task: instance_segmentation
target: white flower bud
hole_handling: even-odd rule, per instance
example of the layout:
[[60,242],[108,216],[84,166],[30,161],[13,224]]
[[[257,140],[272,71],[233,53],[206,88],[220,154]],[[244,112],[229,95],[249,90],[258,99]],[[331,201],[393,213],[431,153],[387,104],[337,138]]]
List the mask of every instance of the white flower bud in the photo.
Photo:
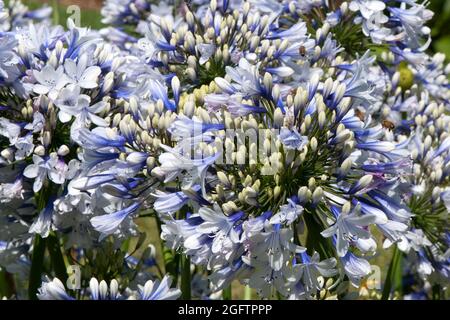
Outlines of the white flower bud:
[[210,0],[210,7],[212,12],[213,12],[217,10],[217,0]]
[[352,202],[348,201],[347,202],[346,201],[342,207],[341,214],[345,214],[343,215],[350,213],[351,209],[351,203]]
[[273,84],[272,75],[270,73],[266,72],[264,75],[263,82],[265,88],[269,91],[273,90],[272,89]]
[[325,22],[322,27],[321,30],[322,30],[322,34],[325,36],[327,35],[330,30],[330,24],[327,22]]
[[197,66],[197,60],[195,56],[191,55],[190,55],[187,60],[187,63],[188,67],[189,67],[195,70]]
[[323,196],[323,190],[319,185],[314,191],[312,195],[312,200],[313,204],[317,204],[318,203],[322,200]]
[[299,201],[300,203],[304,203],[308,202],[311,198],[312,195],[310,190],[305,186],[301,186],[303,187],[299,188],[298,195]]
[[229,214],[227,215],[234,213],[238,211],[238,208],[234,202],[230,201],[228,201],[222,205],[222,208],[225,214]]
[[275,186],[274,191],[274,199],[277,199],[279,196],[281,192],[281,187],[279,186]]
[[174,76],[171,81],[172,90],[175,92],[179,92],[180,90],[180,82],[177,76]]
[[104,81],[102,87],[102,91],[106,93],[111,91],[113,87],[114,83],[114,73],[112,72],[110,72],[105,76]]
[[242,145],[236,153],[236,164],[245,164],[246,162],[246,156],[247,152],[246,151],[246,147]]
[[146,160],[146,165],[148,170],[152,170],[155,166],[156,163],[156,159],[153,157],[148,157]]
[[272,92],[272,96],[274,100],[274,101],[278,101],[278,100],[280,96],[280,89],[278,84],[277,84],[273,86]]
[[193,68],[188,67],[186,70],[186,73],[189,78],[191,81],[195,81],[197,77],[196,72]]
[[325,124],[326,120],[326,115],[324,111],[321,111],[318,115],[318,123],[321,128],[323,128]]
[[69,154],[70,153],[70,149],[65,145],[61,145],[58,149],[57,154],[60,156],[65,156]]
[[228,186],[230,185],[230,182],[227,177],[226,174],[221,171],[219,171],[218,170],[217,175],[220,181],[223,185]]
[[318,142],[316,138],[314,137],[312,137],[310,141],[311,150],[314,152],[316,151],[318,146]]
[[192,118],[194,114],[195,110],[195,105],[193,101],[189,100],[187,101],[186,101],[183,107],[183,112],[187,117]]
[[45,150],[44,146],[40,145],[39,145],[37,146],[36,146],[34,150],[34,154],[35,154],[39,156],[44,156],[45,154]]
[[193,29],[195,25],[195,20],[193,15],[191,11],[187,11],[186,16],[185,14],[186,21],[190,29]]
[[283,113],[280,108],[276,108],[274,112],[274,117],[273,115],[274,121],[273,119],[274,123],[273,124],[275,128],[280,128],[283,124],[284,120],[284,116]]
[[339,169],[339,173],[341,176],[345,176],[349,171],[351,168],[352,163],[352,159],[350,158],[346,158],[342,163]]
[[316,32],[316,42],[320,42],[320,41],[322,37],[323,33],[321,29],[318,29]]
[[[2,150],[1,153],[0,153],[3,158],[9,161],[13,161],[14,159],[14,150],[13,152],[12,148],[6,148]],[[36,151],[36,148],[35,149]],[[45,150],[44,151],[45,153]]]
[[309,178],[308,183],[308,187],[310,190],[314,190],[316,187],[316,181],[314,177],[310,177],[312,178]]
[[45,131],[43,134],[42,141],[44,146],[47,147],[50,145],[51,141],[51,135],[49,131]]
[[343,2],[340,6],[340,8],[342,15],[345,15],[347,12],[348,8],[348,4],[347,2]]

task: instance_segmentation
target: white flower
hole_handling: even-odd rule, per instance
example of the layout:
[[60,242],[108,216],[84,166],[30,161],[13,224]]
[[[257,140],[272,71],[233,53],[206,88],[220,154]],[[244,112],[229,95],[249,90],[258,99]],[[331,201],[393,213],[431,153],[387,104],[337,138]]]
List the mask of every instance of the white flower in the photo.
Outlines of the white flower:
[[386,6],[384,2],[376,0],[354,0],[349,4],[349,9],[352,11],[360,11],[361,15],[366,19],[370,19],[371,18],[373,14],[380,12],[384,10]]
[[87,89],[92,89],[98,87],[98,78],[101,73],[100,67],[96,66],[87,66],[88,59],[88,55],[84,54],[79,57],[78,63],[75,63],[75,61],[67,59],[64,64],[65,71],[69,78],[69,82],[77,85],[82,88]]
[[14,145],[17,149],[15,155],[15,159],[18,160],[22,160],[26,157],[27,157],[32,153],[35,146],[33,142],[33,135],[30,133],[23,137],[18,138]]
[[214,53],[216,49],[216,48],[214,44],[198,44],[196,47],[199,52],[201,56],[199,60],[200,65],[202,65],[206,63]]
[[239,242],[239,235],[234,227],[237,221],[242,218],[243,214],[242,211],[228,216],[224,215],[219,206],[215,205],[214,210],[207,207],[202,207],[199,211],[199,216],[205,221],[197,227],[196,231],[200,233],[209,235],[213,234],[214,236],[211,247],[212,254],[219,254],[223,255],[228,259],[233,252],[234,244]]
[[327,259],[320,261],[320,257],[319,253],[315,252],[311,257],[304,253],[299,254],[302,258],[302,263],[294,266],[293,278],[294,282],[291,278],[290,281],[296,284],[300,280],[302,280],[303,286],[307,293],[316,293],[317,290],[321,290],[322,286],[320,284],[318,280],[320,276],[326,277],[330,277],[334,276],[338,272],[335,268],[337,263],[335,258]]
[[38,217],[30,227],[29,232],[38,234],[43,238],[47,238],[51,230],[52,219],[53,215],[53,204],[51,201],[41,212]]
[[4,183],[0,184],[0,203],[5,203],[9,202],[14,199],[23,199],[23,192],[24,194],[22,179],[17,179],[12,183]]
[[355,211],[347,213],[344,209],[338,216],[334,225],[325,230],[321,232],[321,235],[327,238],[336,235],[336,247],[339,257],[345,256],[349,247],[349,242],[352,240],[356,240],[361,238],[366,239],[370,238],[370,232],[362,228],[376,221],[376,216],[372,215],[357,215]]
[[65,180],[68,168],[64,161],[59,159],[56,153],[52,153],[46,160],[37,155],[33,155],[33,163],[27,166],[24,171],[24,176],[31,179],[34,179],[33,190],[34,192],[38,192],[42,187],[44,181],[48,174],[50,180],[57,184],[63,184]]
[[291,129],[284,127],[282,127],[280,131],[279,138],[282,143],[286,149],[293,150],[302,150],[302,149],[308,142],[308,138],[309,137],[300,135],[296,128]]
[[270,221],[271,224],[285,224],[283,223],[289,224],[293,223],[303,211],[303,207],[295,203],[290,199],[286,200],[289,203],[280,207],[280,211],[271,218]]
[[55,101],[55,104],[60,110],[58,114],[59,120],[64,123],[69,122],[73,116],[77,118],[77,124],[81,126],[88,125],[92,122],[98,126],[107,126],[108,122],[102,118],[96,115],[104,110],[107,105],[103,100],[91,106],[90,105],[91,99],[88,95],[80,94],[80,87],[76,85],[71,85],[66,88],[62,89],[58,97]]
[[1,117],[3,118],[0,118],[0,135],[9,139],[9,141],[12,145],[16,143],[18,139],[20,134],[21,128],[18,124],[13,123],[9,120],[5,118]]
[[293,237],[293,230],[286,228],[281,228],[281,225],[272,225],[266,222],[264,231],[254,234],[244,242],[249,246],[249,250],[251,254],[252,261],[266,261],[271,268],[275,271],[280,271],[286,262],[290,259],[292,254],[304,252],[305,248],[298,246],[292,241]]
[[355,256],[353,253],[349,252],[344,256],[343,256],[341,260],[344,266],[345,272],[353,286],[358,287],[361,279],[366,276],[370,274],[372,270],[369,262],[362,258]]
[[202,193],[205,198],[206,195],[205,182],[207,170],[210,165],[212,165],[219,155],[218,154],[198,159],[192,159],[181,154],[176,150],[167,146],[161,145],[162,148],[167,151],[159,156],[159,161],[161,165],[153,170],[154,173],[165,178],[164,182],[166,183],[172,181],[176,178],[184,171],[188,177],[183,180],[183,188],[187,189],[192,188],[194,184],[199,183],[202,189]]
[[68,77],[64,74],[64,68],[60,65],[56,70],[50,65],[46,65],[41,71],[33,70],[33,74],[36,79],[39,82],[33,86],[33,91],[38,94],[47,94],[51,100],[55,100],[58,96],[59,92],[69,81]]
[[28,130],[33,131],[33,133],[36,133],[41,131],[44,127],[45,123],[45,119],[41,112],[35,112],[33,115],[33,121],[25,126],[25,129]]

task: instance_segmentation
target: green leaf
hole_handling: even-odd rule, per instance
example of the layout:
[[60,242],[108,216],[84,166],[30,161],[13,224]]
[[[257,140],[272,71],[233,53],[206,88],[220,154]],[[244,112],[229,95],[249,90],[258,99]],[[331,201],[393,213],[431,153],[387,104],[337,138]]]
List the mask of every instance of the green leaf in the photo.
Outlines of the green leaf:
[[450,36],[446,36],[438,39],[433,42],[433,46],[435,50],[436,51],[444,53],[447,57],[448,60],[450,56]]

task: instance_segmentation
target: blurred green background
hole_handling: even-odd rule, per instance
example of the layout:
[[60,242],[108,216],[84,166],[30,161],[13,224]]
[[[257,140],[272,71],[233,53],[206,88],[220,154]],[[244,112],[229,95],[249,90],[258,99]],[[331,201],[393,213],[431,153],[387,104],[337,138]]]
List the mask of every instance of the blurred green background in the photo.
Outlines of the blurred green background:
[[445,53],[447,57],[447,61],[449,61],[450,55],[450,0],[431,0],[429,6],[429,7],[435,14],[431,23],[430,26],[432,30],[432,36],[433,40],[431,49],[435,52],[440,52]]

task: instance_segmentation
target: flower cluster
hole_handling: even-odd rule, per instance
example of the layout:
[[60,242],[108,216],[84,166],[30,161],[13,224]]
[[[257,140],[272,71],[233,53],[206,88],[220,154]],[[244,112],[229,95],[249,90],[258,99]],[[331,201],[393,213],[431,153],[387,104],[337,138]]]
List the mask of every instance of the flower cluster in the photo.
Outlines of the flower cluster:
[[[330,1],[165,1],[107,0],[102,10],[104,30],[89,30],[68,21],[67,28],[50,24],[48,8],[30,12],[17,1],[12,1],[9,8],[0,5],[0,127],[0,266],[18,282],[28,282],[30,299],[161,299],[186,298],[215,299],[225,295],[238,281],[264,298],[313,299],[352,298],[351,287],[365,287],[379,253],[394,252],[382,298],[391,298],[399,294],[393,275],[401,273],[413,283],[403,291],[405,299],[417,295],[443,297],[450,279],[448,214],[450,210],[450,94],[448,76],[450,68],[442,54],[429,55],[430,29],[425,25],[434,13],[415,0],[388,1],[368,0]],[[68,279],[64,264],[80,265],[83,288],[66,288],[61,281]],[[13,294],[20,299],[28,294],[18,286]],[[161,246],[149,246],[147,234]]]

